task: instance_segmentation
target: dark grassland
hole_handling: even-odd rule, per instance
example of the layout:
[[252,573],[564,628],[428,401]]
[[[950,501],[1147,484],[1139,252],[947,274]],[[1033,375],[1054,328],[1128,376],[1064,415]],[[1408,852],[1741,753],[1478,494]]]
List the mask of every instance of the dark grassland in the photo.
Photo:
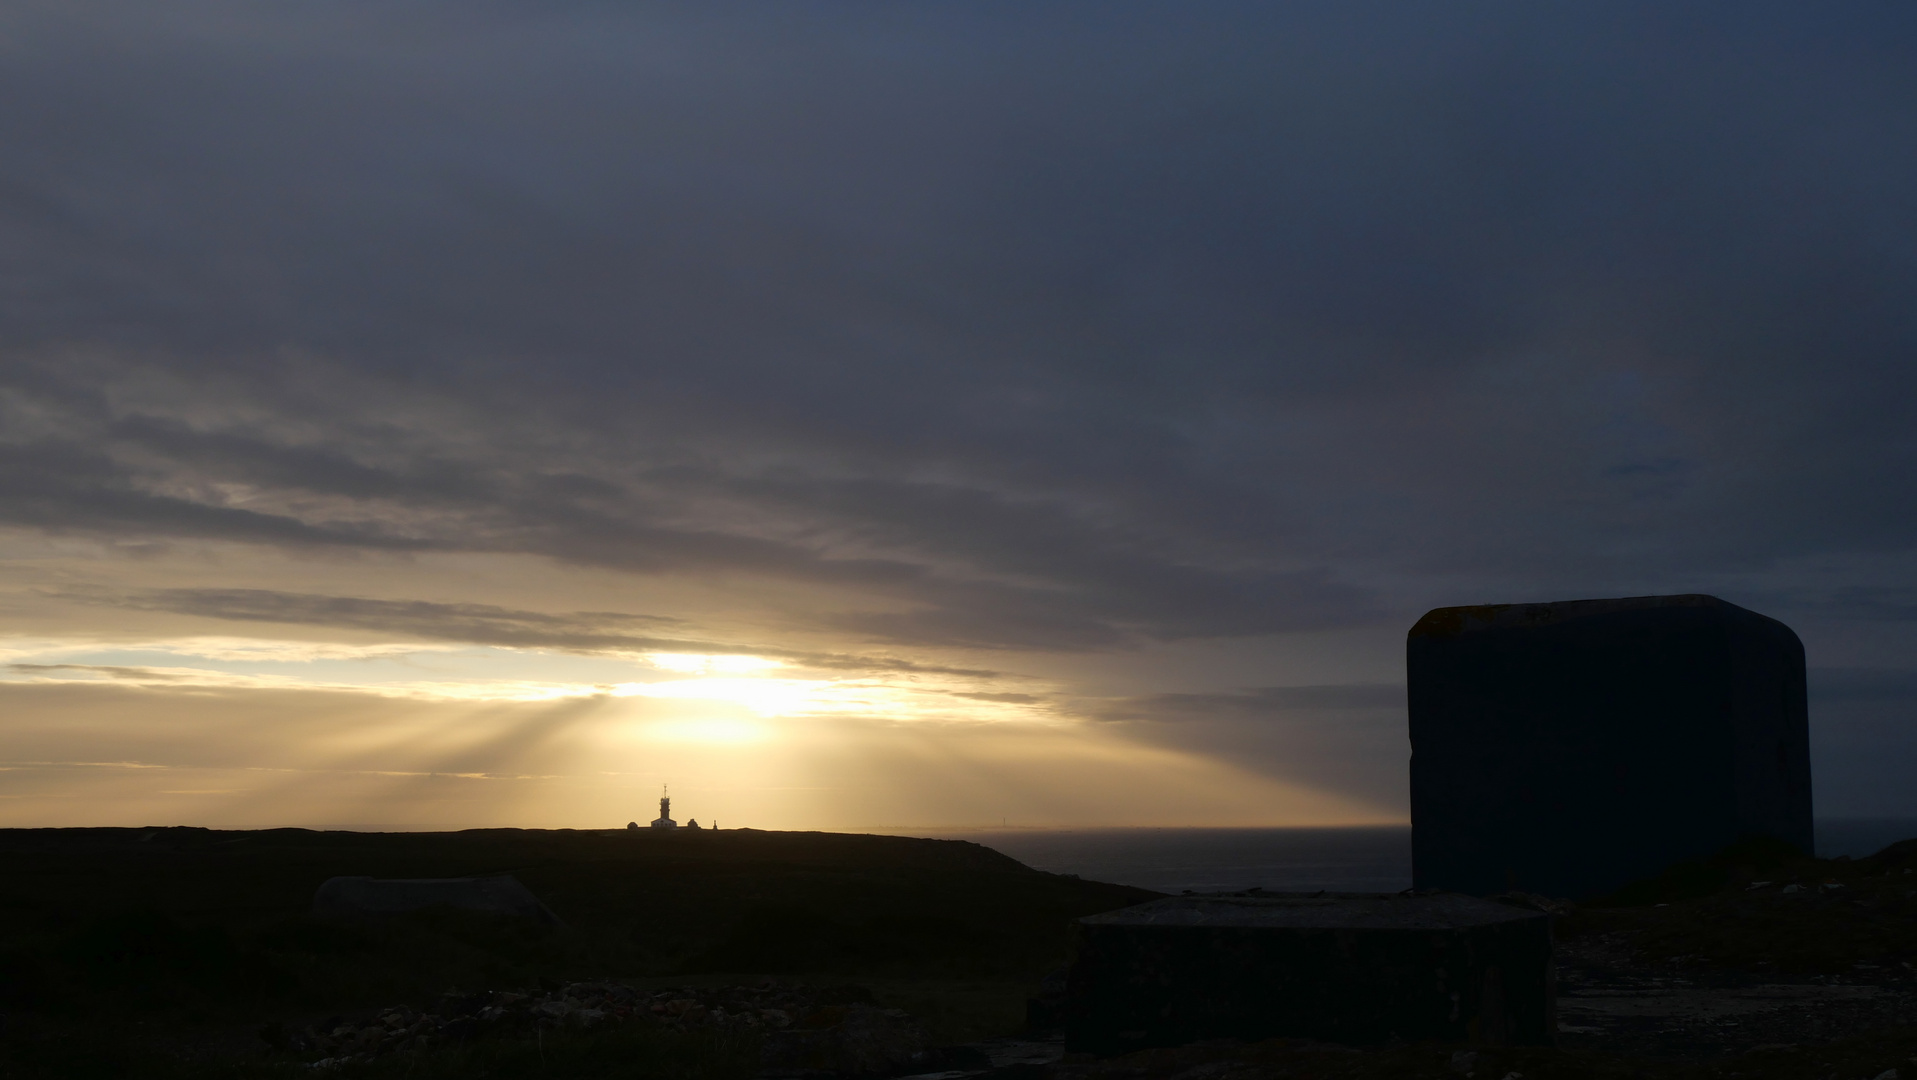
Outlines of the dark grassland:
[[[399,1004],[425,1005],[448,990],[510,989],[575,979],[619,977],[660,985],[768,975],[813,983],[857,981],[925,1019],[943,1041],[960,1041],[1015,1028],[1037,979],[1065,960],[1071,919],[1149,899],[1149,892],[1042,873],[966,842],[822,833],[479,830],[437,835],[293,831],[231,832],[173,829],[0,830],[0,1076],[311,1075],[258,1037],[259,1030]],[[586,1036],[552,1032],[535,1044],[473,1044],[399,1064],[410,1076],[637,1075],[695,1078],[751,1075],[753,1049],[712,1033],[677,1033],[639,1028]],[[307,914],[315,888],[329,876],[451,877],[510,871],[566,922],[558,931],[446,909],[368,924],[334,924]]]
[[[259,1035],[398,1004],[424,1008],[445,991],[501,990],[612,976],[642,987],[733,984],[770,976],[819,986],[855,982],[925,1020],[939,1042],[957,1042],[1015,1031],[1039,978],[1066,960],[1073,918],[1149,899],[1150,892],[1039,873],[987,849],[961,842],[811,833],[485,830],[438,835],[149,830],[0,830],[0,1077],[583,1077],[639,1076],[670,1080],[749,1080],[759,1051],[750,1034],[633,1023],[587,1032],[556,1029],[397,1054],[320,1073]],[[1862,860],[1815,861],[1773,844],[1745,844],[1565,912],[1557,921],[1565,1016],[1582,1028],[1553,1049],[1407,1045],[1362,1051],[1296,1042],[1209,1045],[1028,1068],[995,1080],[1256,1080],[1319,1077],[1625,1078],[1873,1080],[1891,1069],[1917,1079],[1917,971],[1917,840]],[[445,910],[371,924],[329,924],[306,914],[316,885],[336,873],[405,878],[462,875],[511,871],[567,922],[556,931]],[[1729,1022],[1711,1003],[1768,986],[1805,992]],[[1603,1001],[1697,1004],[1655,1019],[1600,1012]]]

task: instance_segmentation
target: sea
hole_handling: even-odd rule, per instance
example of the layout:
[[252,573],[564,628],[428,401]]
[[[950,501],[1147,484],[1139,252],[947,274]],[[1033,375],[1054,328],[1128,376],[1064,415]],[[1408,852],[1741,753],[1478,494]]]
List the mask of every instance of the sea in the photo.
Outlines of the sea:
[[[1394,892],[1411,886],[1411,833],[1408,825],[1330,828],[1155,828],[942,830],[930,835],[977,842],[1040,870],[1173,893],[1241,890],[1254,887],[1281,892],[1319,891]],[[1818,820],[1815,841],[1820,857],[1867,856],[1898,840],[1917,837],[1917,818],[1855,818]]]

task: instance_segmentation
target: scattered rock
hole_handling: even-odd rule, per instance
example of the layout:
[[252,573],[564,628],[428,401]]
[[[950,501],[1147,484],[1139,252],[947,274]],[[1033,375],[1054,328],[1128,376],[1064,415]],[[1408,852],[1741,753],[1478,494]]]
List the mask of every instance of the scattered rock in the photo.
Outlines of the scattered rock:
[[856,1075],[868,1075],[893,1072],[923,1057],[930,1045],[924,1027],[901,1010],[886,1010],[863,1004],[827,1005],[804,1014],[791,1028],[767,1033],[761,1060],[770,1076],[796,1076],[819,1071]]
[[537,992],[501,991],[444,995],[424,1013],[403,1006],[374,1011],[359,1019],[332,1017],[294,1033],[276,1025],[260,1037],[278,1048],[320,1055],[309,1067],[325,1069],[493,1034],[561,1027],[587,1029],[626,1023],[652,1024],[679,1030],[710,1029],[764,1032],[767,1075],[793,1075],[821,1071],[852,1075],[891,1073],[918,1064],[965,1057],[961,1050],[930,1051],[926,1030],[906,1012],[872,1006],[870,991],[858,986],[804,987],[765,981],[758,985],[644,990],[613,982],[550,983]]

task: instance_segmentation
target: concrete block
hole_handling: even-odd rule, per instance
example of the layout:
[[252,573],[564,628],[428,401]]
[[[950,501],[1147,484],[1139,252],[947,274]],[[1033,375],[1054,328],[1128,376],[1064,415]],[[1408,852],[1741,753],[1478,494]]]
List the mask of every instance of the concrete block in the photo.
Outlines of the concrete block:
[[1397,1039],[1549,1045],[1555,1030],[1549,915],[1455,894],[1302,896],[1269,894],[1170,898],[1079,920],[1076,958],[1069,972],[1063,1009],[1069,1050],[1108,1054],[1215,1038],[1307,1038],[1353,1045],[1378,1045]]
[[1483,894],[1513,890],[1576,898],[1602,894],[1686,859],[1710,855],[1744,836],[1761,833],[1812,850],[1811,797],[1804,650],[1797,636],[1782,623],[1707,595],[1684,595],[1538,604],[1440,608],[1425,615],[1410,631],[1407,646],[1415,887]]

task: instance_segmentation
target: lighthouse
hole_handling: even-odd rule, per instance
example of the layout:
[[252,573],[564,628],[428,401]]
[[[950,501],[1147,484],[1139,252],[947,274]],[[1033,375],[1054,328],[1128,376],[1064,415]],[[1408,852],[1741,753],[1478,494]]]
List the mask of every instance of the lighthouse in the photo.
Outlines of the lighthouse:
[[662,795],[659,801],[659,817],[649,823],[652,829],[675,829],[679,826],[672,818],[670,814],[670,805],[671,801],[665,789],[662,789]]

